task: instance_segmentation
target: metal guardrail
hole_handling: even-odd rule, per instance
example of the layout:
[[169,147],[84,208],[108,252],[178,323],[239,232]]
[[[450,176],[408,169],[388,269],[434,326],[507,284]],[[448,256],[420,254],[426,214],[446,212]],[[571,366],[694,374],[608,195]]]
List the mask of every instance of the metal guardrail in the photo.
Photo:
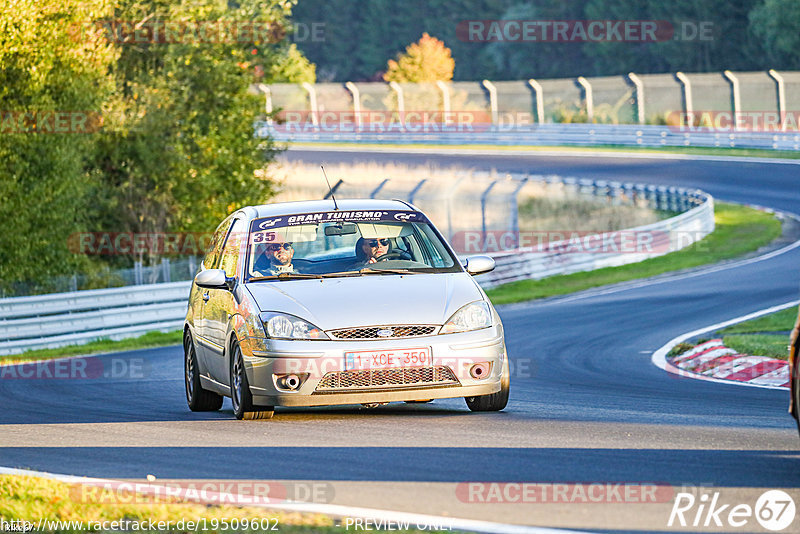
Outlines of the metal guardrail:
[[259,122],[256,126],[257,135],[263,137],[268,135],[281,142],[395,144],[399,145],[418,144],[524,146],[540,146],[573,145],[577,146],[610,145],[649,147],[704,147],[741,148],[800,151],[800,132],[705,131],[701,129],[682,129],[678,127],[639,125],[579,124],[548,124],[498,128],[488,125],[484,128],[477,127],[472,131],[431,131],[425,132],[401,131],[399,126],[376,131],[362,130],[330,132],[305,127],[302,131],[287,131],[274,124]]
[[676,216],[659,222],[622,231],[595,234],[600,242],[607,239],[616,244],[615,236],[625,235],[629,237],[646,236],[650,238],[647,248],[653,252],[623,251],[612,253],[603,253],[575,251],[575,244],[567,240],[550,243],[543,250],[527,252],[523,250],[512,251],[493,255],[496,262],[495,270],[481,277],[480,282],[483,288],[489,288],[505,283],[526,279],[539,279],[559,274],[566,274],[634,263],[682,249],[700,240],[714,230],[714,204],[711,196],[701,192],[682,192],[677,194],[703,195],[702,204]]
[[14,354],[33,349],[54,348],[71,344],[79,344],[103,338],[118,339],[157,330],[167,331],[181,328],[186,312],[191,281],[178,282],[32,296],[0,299],[0,354]]
[[[30,349],[53,348],[71,344],[79,344],[102,338],[118,339],[156,330],[173,330],[181,328],[186,313],[190,281],[177,282],[0,299],[0,355],[20,353]],[[552,242],[544,252],[509,251],[489,253],[496,259],[497,269],[477,279],[486,288],[502,283],[528,278],[538,278],[634,262],[680,249],[702,238],[714,229],[713,199],[702,191],[550,176],[537,178],[551,183],[558,180],[566,186],[575,188],[605,201],[618,195],[637,196],[646,200],[655,208],[665,210],[689,209],[678,215],[652,224],[631,229],[626,232],[646,232],[653,237],[653,253],[572,253],[566,243]],[[530,180],[529,176],[518,176],[518,180]]]

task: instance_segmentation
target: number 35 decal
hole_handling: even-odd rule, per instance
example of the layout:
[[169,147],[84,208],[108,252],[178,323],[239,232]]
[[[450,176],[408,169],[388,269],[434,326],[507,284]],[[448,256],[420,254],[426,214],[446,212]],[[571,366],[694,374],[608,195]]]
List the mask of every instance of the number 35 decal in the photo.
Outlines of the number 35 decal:
[[254,244],[271,242],[275,240],[276,237],[275,232],[258,232],[253,234],[252,241]]

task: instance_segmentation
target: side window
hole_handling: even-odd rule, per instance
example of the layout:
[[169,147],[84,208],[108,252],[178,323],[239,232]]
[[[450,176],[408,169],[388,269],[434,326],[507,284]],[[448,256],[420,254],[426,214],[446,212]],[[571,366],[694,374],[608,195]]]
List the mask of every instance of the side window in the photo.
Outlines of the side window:
[[226,219],[218,226],[214,234],[203,262],[204,269],[210,269],[215,267],[220,254],[227,231],[230,226],[230,219]]
[[236,275],[242,248],[241,246],[246,237],[247,230],[243,219],[237,219],[234,223],[226,241],[222,254],[222,258],[220,268],[224,270],[227,276],[232,277]]

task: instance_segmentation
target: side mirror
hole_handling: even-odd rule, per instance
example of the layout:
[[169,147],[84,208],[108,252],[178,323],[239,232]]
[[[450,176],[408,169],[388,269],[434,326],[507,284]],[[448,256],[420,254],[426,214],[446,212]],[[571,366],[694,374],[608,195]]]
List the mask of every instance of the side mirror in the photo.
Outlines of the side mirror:
[[221,269],[209,269],[201,272],[196,275],[194,280],[196,285],[199,287],[210,289],[226,289],[231,290],[235,284],[235,278],[231,277],[227,277],[225,271]]
[[472,275],[476,275],[486,273],[495,269],[495,262],[493,258],[483,255],[477,255],[466,258],[466,262],[465,268],[468,273]]

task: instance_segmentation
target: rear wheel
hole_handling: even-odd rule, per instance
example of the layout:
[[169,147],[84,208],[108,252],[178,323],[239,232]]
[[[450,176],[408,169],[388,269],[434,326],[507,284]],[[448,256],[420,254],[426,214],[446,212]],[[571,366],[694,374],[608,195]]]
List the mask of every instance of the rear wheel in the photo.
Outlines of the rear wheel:
[[203,389],[201,384],[196,352],[192,338],[191,333],[187,330],[184,337],[184,348],[185,356],[184,360],[185,374],[185,386],[187,402],[191,411],[215,411],[221,408],[223,401],[223,397],[213,392]]
[[509,399],[510,383],[508,357],[506,356],[502,369],[501,382],[501,390],[493,394],[471,397],[465,397],[466,403],[470,410],[475,411],[499,411],[505,408]]
[[231,347],[231,360],[230,377],[231,397],[233,406],[234,414],[238,420],[247,420],[270,419],[274,413],[274,406],[254,406],[253,400],[246,373],[242,352],[237,342],[234,342]]

